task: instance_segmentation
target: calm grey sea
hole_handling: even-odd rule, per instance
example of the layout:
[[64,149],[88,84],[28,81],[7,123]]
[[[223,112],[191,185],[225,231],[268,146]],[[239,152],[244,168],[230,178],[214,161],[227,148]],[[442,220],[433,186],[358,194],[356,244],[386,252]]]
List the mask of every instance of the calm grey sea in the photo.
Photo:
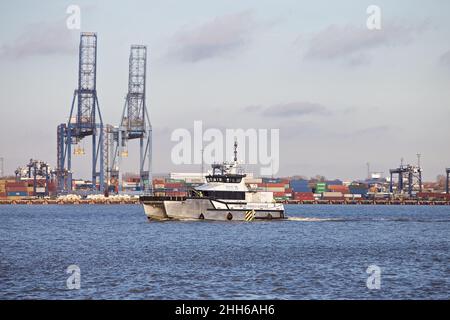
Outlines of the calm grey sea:
[[[21,206],[0,206],[0,298],[5,299],[355,299],[450,299],[450,207],[428,206],[285,206],[290,220],[266,222],[148,222],[140,205]],[[370,264],[381,268],[380,289],[368,289],[366,282],[369,275],[366,271]],[[80,270],[80,290],[68,290],[66,282],[69,275],[66,268],[76,264]]]

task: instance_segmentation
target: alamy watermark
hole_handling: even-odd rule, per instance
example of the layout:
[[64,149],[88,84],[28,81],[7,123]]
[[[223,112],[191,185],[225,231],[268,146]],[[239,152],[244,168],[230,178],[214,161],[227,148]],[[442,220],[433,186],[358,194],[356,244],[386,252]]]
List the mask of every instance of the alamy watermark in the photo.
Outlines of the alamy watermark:
[[66,283],[67,289],[72,290],[76,289],[77,290],[81,288],[81,271],[78,265],[71,265],[67,267],[66,272],[66,273],[71,275],[67,278]]
[[366,273],[370,275],[369,276],[366,281],[366,285],[369,290],[377,290],[381,289],[381,269],[379,266],[375,265],[371,265],[367,268]]
[[66,25],[69,30],[79,30],[81,27],[81,11],[80,6],[76,5],[69,5],[66,10],[66,13],[69,15],[66,20]]
[[224,132],[216,128],[210,128],[203,130],[203,121],[194,121],[194,125],[192,134],[188,129],[182,128],[175,129],[171,135],[171,142],[178,142],[172,147],[171,154],[172,163],[177,165],[186,164],[207,164],[220,163],[234,158],[234,142],[238,142],[238,160],[246,164],[255,165],[260,165],[260,175],[272,175],[278,173],[280,163],[279,154],[279,129],[225,129]]
[[381,30],[381,9],[379,6],[375,5],[371,5],[367,7],[366,13],[369,15],[366,21],[366,25],[369,30]]

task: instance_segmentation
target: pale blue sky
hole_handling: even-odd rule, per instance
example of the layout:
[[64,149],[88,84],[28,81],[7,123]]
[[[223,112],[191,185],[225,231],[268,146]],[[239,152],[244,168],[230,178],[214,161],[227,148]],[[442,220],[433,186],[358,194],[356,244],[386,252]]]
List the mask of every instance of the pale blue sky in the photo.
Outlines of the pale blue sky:
[[[77,83],[77,53],[79,30],[68,31],[65,24],[67,5],[78,4],[81,8],[82,31],[98,32],[98,95],[105,123],[118,124],[127,87],[129,45],[136,43],[149,46],[148,103],[154,129],[154,172],[197,171],[199,166],[179,167],[170,164],[170,132],[177,127],[192,128],[194,120],[203,120],[205,127],[230,128],[281,128],[280,175],[296,174],[311,175],[322,174],[330,178],[362,178],[366,171],[365,163],[369,161],[374,170],[387,172],[404,158],[406,162],[415,162],[417,152],[421,152],[426,179],[433,179],[450,165],[450,152],[448,148],[450,105],[450,2],[446,1],[240,1],[27,1],[1,2],[0,7],[0,155],[5,158],[6,171],[11,172],[32,157],[56,164],[56,126],[67,119],[73,92]],[[366,8],[373,3],[382,9],[382,31],[369,31],[366,27]],[[75,159],[76,176],[88,177],[89,159]],[[124,171],[133,171],[134,155],[124,162]],[[137,155],[137,143],[129,152]]]

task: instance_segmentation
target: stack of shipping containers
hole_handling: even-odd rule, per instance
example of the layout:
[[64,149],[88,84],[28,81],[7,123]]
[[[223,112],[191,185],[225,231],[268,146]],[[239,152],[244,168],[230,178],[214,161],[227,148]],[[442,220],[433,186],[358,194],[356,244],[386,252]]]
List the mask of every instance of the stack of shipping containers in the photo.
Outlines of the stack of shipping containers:
[[327,186],[325,182],[317,182],[315,188],[314,192],[319,196],[323,195],[321,194],[327,191]]
[[5,199],[7,197],[6,188],[6,180],[0,180],[0,199]]
[[368,192],[368,186],[365,184],[353,184],[349,185],[349,193],[353,195],[357,195],[360,197],[366,197]]
[[181,179],[166,179],[165,182],[165,192],[166,196],[176,196],[180,197],[188,195],[187,194],[187,192],[185,180]]
[[273,196],[276,201],[286,201],[292,199],[292,191],[289,183],[289,179],[275,178],[262,178],[262,182],[257,184],[257,188],[259,191],[272,192]]
[[303,201],[313,201],[314,199],[314,195],[310,186],[308,180],[300,179],[298,180],[291,180],[290,182],[290,186],[292,190],[293,195],[292,199],[294,200]]
[[32,196],[33,188],[29,189],[28,184],[27,182],[21,181],[7,181],[6,184],[6,190],[8,199],[12,200],[21,199],[21,198],[30,196],[30,190]]

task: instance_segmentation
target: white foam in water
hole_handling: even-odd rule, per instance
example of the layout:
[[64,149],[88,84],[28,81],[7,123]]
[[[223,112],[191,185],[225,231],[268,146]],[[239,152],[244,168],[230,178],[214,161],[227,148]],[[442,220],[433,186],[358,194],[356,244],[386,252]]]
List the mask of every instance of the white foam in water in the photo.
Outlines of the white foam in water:
[[288,220],[291,221],[310,222],[317,222],[334,221],[340,221],[343,219],[339,218],[321,218],[303,217],[288,217]]

